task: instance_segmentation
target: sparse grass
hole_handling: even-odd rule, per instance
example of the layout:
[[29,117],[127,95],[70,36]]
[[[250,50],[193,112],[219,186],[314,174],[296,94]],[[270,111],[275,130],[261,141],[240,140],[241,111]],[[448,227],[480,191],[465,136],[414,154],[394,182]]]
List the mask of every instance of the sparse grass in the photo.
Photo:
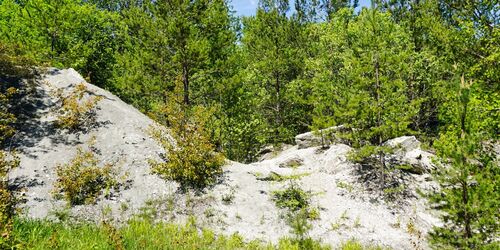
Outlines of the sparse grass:
[[[346,223],[350,218],[348,215],[347,210],[344,210],[340,217],[335,221],[336,222],[331,223],[331,230],[333,231],[337,231],[342,227],[347,228],[345,229],[350,229],[349,225]],[[361,226],[360,222],[359,217],[357,217],[354,223],[353,227]]]
[[390,225],[394,228],[400,228],[401,226],[401,220],[399,215],[396,219],[396,222]]
[[340,227],[344,224],[342,224],[338,221],[334,223],[331,223],[331,229],[332,231],[336,231],[340,229]]
[[215,210],[212,208],[207,208],[206,210],[205,208],[204,214],[206,218],[211,218],[211,217],[215,216]]
[[354,240],[349,240],[341,245],[340,249],[343,250],[383,250],[384,248],[378,246],[370,245],[367,246],[362,244],[358,241]]
[[341,181],[337,181],[339,182],[336,182],[337,187],[340,188],[345,189],[349,192],[351,193],[354,189],[354,186],[353,185],[346,182]]
[[361,221],[359,216],[357,216],[355,220],[353,225],[355,229],[356,228],[360,228],[362,225],[361,226]]
[[310,175],[310,173],[305,173],[286,175],[281,175],[277,173],[273,172],[269,172],[271,173],[267,176],[265,177],[257,177],[258,180],[265,181],[272,181],[281,182],[291,180],[299,180],[303,177]]
[[[252,249],[273,249],[288,250],[309,249],[314,250],[331,248],[309,238],[303,241],[287,238],[281,239],[278,244],[274,245],[258,241],[244,242],[242,236],[235,234],[228,236],[216,234],[212,231],[196,227],[194,219],[183,225],[164,223],[153,223],[148,220],[135,219],[120,227],[116,227],[106,223],[99,225],[87,223],[59,223],[42,220],[25,220],[18,219],[14,220],[13,235],[18,249],[77,249],[81,250],[94,249],[104,250],[127,249]],[[364,246],[353,239],[339,246],[341,250],[383,249],[378,247]]]
[[234,191],[235,193],[234,189],[231,189],[231,191],[229,193],[225,194],[222,195],[221,199],[223,203],[223,204],[228,205],[232,204],[235,197]]
[[340,219],[343,220],[348,220],[349,218],[347,211],[348,210],[343,210],[345,211],[341,214]]

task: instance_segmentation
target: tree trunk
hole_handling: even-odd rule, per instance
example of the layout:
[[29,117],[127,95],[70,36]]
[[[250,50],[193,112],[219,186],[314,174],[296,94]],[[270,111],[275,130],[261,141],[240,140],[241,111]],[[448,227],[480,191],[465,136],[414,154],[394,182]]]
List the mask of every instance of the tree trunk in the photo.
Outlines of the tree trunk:
[[464,238],[469,239],[472,237],[471,224],[471,219],[467,209],[468,199],[468,185],[466,179],[463,183],[462,181],[462,200],[464,207]]
[[[376,89],[376,96],[377,118],[377,127],[381,127],[381,117],[380,96],[380,90],[379,69],[380,65],[379,67],[378,55],[376,55],[375,61],[375,65]],[[379,155],[380,170],[381,178],[381,186],[384,187],[385,183],[385,169],[384,154],[380,150]],[[377,135],[378,139],[378,145],[380,146],[382,143],[382,137],[380,133]]]
[[188,106],[190,105],[189,92],[189,69],[187,63],[184,62],[182,65],[182,72],[183,90],[183,95],[184,93],[183,101],[186,106]]
[[[468,199],[468,189],[467,176],[463,176],[464,180],[461,184],[462,192],[462,202],[464,209],[463,208],[464,216],[464,238],[468,239],[472,237],[471,224],[471,219],[467,209]],[[465,99],[463,91],[468,89],[469,87],[465,81],[463,74],[461,80],[461,96],[463,108],[460,119],[461,132],[460,136],[462,140],[466,140],[467,135],[466,120],[468,109],[468,101],[469,103],[468,93],[465,93]],[[462,158],[461,160],[463,165],[466,166],[467,160],[464,154],[462,154]]]

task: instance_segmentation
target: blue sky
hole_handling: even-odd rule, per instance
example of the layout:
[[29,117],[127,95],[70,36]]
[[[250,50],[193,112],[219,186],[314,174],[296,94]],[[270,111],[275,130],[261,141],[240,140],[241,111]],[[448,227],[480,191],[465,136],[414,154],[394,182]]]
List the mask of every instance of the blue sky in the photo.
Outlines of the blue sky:
[[[258,1],[259,0],[232,0],[232,4],[237,15],[241,16],[242,15],[252,15],[254,14],[257,7]],[[369,7],[371,3],[371,0],[359,0],[359,5],[362,7]],[[291,6],[293,2],[293,1],[294,0],[291,0]]]

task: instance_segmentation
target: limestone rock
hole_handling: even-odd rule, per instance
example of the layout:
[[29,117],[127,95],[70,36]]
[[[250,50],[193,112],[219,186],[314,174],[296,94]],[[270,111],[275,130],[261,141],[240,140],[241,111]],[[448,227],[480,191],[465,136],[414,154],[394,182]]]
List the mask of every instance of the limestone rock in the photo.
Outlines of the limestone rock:
[[408,167],[407,171],[417,174],[422,174],[428,172],[435,167],[432,161],[433,155],[430,153],[422,150],[420,146],[422,144],[413,136],[404,136],[396,138],[387,141],[384,145],[394,148],[394,153],[387,156],[387,161],[394,165],[404,165]]
[[335,142],[336,140],[334,133],[345,127],[341,125],[342,126],[336,126],[320,130],[316,132],[314,131],[309,132],[297,135],[295,138],[295,142],[300,150],[301,149],[318,146],[327,146]]

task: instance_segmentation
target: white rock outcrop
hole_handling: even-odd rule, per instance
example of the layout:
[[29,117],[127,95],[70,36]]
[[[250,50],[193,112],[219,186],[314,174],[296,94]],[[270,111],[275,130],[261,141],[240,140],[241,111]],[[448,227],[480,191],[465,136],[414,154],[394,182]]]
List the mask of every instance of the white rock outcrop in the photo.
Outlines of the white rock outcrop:
[[392,147],[394,149],[394,153],[388,156],[388,160],[393,164],[406,165],[411,167],[407,170],[413,173],[420,174],[427,173],[436,167],[432,162],[434,155],[421,149],[421,143],[413,136],[403,136],[386,141],[385,145]]
[[[224,167],[224,176],[218,184],[198,194],[176,192],[178,185],[174,182],[164,180],[152,173],[147,162],[149,158],[158,158],[164,151],[146,132],[153,121],[109,92],[87,83],[74,69],[58,70],[52,69],[39,80],[30,101],[39,105],[31,109],[30,119],[22,121],[25,128],[15,137],[22,165],[9,174],[11,184],[25,201],[21,206],[25,211],[25,217],[43,218],[66,206],[64,201],[55,200],[51,193],[56,176],[55,171],[56,164],[68,162],[75,154],[76,147],[85,143],[95,135],[100,160],[104,162],[116,162],[123,174],[127,173],[126,187],[106,198],[100,198],[97,204],[72,207],[70,211],[72,215],[89,220],[100,221],[105,214],[119,221],[125,221],[133,215],[139,213],[143,207],[155,207],[147,212],[155,211],[158,220],[181,222],[192,215],[197,217],[197,223],[214,229],[220,233],[229,234],[237,232],[248,240],[257,239],[276,242],[279,238],[289,236],[291,231],[283,216],[285,211],[277,208],[272,198],[273,191],[285,189],[290,181],[274,181],[266,176],[273,175],[285,178],[292,176],[295,181],[303,190],[312,192],[311,206],[318,209],[320,219],[312,221],[311,237],[333,245],[355,238],[366,244],[378,244],[396,249],[412,249],[419,238],[407,232],[406,225],[416,220],[415,229],[425,234],[432,226],[435,220],[421,199],[411,197],[399,208],[388,206],[383,200],[374,200],[364,189],[364,185],[359,179],[359,169],[346,159],[352,147],[327,140],[328,148],[319,147],[323,141],[312,132],[296,136],[297,146],[285,146],[280,152],[269,149],[265,158],[260,162],[249,164],[230,162]],[[50,93],[57,89],[69,91],[83,81],[91,95],[103,96],[97,114],[98,126],[85,133],[67,133],[54,128],[55,110],[55,100]],[[430,154],[422,150],[414,137],[400,137],[386,143],[396,148],[397,160],[428,169],[431,165]],[[411,175],[413,183],[410,187],[426,185],[424,175]],[[422,248],[428,248],[424,242],[416,244]],[[329,132],[342,128],[336,127],[322,132]]]
[[334,133],[344,128],[344,126],[336,126],[316,131],[307,132],[302,134],[297,135],[295,138],[295,142],[299,149],[317,146],[327,146],[337,141],[336,140]]

